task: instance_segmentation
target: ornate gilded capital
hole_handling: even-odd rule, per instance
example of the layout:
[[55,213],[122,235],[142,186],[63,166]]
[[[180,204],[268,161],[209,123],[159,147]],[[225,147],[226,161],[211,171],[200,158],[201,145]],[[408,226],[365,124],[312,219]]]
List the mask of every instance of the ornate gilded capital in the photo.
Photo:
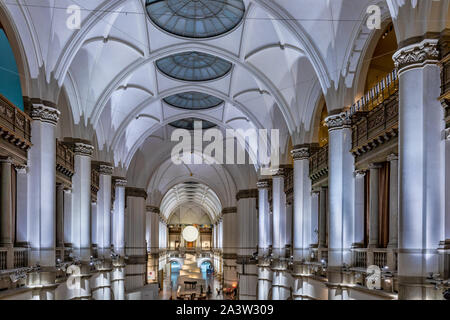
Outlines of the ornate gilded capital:
[[33,104],[32,106],[31,115],[31,119],[39,121],[49,123],[53,125],[56,125],[59,120],[60,113],[57,109],[40,104]]
[[269,189],[271,185],[270,184],[271,181],[269,180],[261,180],[257,182],[257,185],[256,183],[258,189]]
[[294,147],[294,148],[291,152],[291,154],[293,158],[294,161],[299,160],[309,160],[310,154],[310,148],[306,146],[302,146],[298,147]]
[[424,65],[431,64],[437,64],[439,60],[438,40],[430,39],[426,39],[421,42],[404,47],[399,50],[393,55],[393,59],[396,67],[399,73],[406,71],[410,69],[423,67]]
[[110,175],[112,176],[114,168],[115,167],[104,164],[100,164],[99,167],[99,171],[98,169],[99,174],[104,175]]
[[92,157],[91,156],[93,155],[94,147],[91,145],[85,143],[79,142],[75,142],[73,146],[73,150],[75,155]]
[[326,125],[330,131],[342,129],[351,126],[351,120],[347,113],[343,112],[338,114],[329,116],[325,120]]

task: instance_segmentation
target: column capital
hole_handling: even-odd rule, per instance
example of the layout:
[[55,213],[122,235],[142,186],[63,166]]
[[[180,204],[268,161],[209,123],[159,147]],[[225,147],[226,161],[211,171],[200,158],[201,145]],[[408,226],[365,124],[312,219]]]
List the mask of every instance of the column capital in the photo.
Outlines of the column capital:
[[92,157],[91,156],[93,155],[94,147],[91,145],[86,143],[80,142],[75,142],[73,148],[75,155]]
[[125,178],[121,177],[115,177],[113,178],[115,186],[118,187],[126,187],[127,185],[127,180]]
[[158,214],[160,213],[160,209],[159,208],[155,206],[147,205],[146,207],[146,211],[150,213],[154,213]]
[[405,71],[415,68],[419,68],[424,66],[428,64],[437,64],[439,60],[438,39],[425,39],[419,43],[408,45],[398,50],[393,56],[394,62],[399,74]]
[[299,160],[309,160],[310,154],[310,146],[308,145],[297,145],[299,146],[294,146],[292,152],[291,150],[291,154],[292,156],[294,161]]
[[60,111],[55,108],[43,105],[44,104],[34,104],[32,105],[31,114],[31,119],[39,121],[49,123],[53,125],[55,125],[58,123],[60,115]]
[[349,127],[351,126],[351,120],[347,113],[345,112],[340,112],[340,113],[328,116],[325,120],[326,125],[328,128],[330,132],[334,130],[337,130]]
[[72,192],[72,188],[64,187],[64,193],[69,194],[73,193]]
[[316,197],[320,195],[320,191],[316,190],[312,190],[314,191],[311,191],[311,196],[312,196]]
[[394,154],[390,154],[387,158],[387,161],[390,162],[394,161],[398,161],[399,159],[398,155],[393,153]]
[[366,170],[357,170],[354,172],[354,176],[357,178],[361,178],[365,177],[367,173]]
[[13,159],[10,157],[0,157],[0,163],[4,163],[13,164]]
[[112,165],[108,164],[104,163],[106,164],[99,164],[98,171],[100,175],[106,175],[111,176],[113,175],[114,167]]
[[18,174],[27,174],[28,172],[28,166],[24,165],[18,165],[13,167],[15,168],[15,169]]
[[277,169],[273,169],[272,172],[273,177],[284,177],[286,174],[286,169],[284,168],[279,168]]
[[263,180],[258,181],[256,185],[258,189],[269,189],[271,185],[271,180],[267,179]]

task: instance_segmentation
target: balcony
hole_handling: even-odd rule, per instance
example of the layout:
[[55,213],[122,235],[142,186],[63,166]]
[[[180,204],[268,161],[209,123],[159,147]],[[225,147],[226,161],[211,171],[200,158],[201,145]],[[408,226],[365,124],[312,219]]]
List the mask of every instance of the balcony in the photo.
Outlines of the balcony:
[[56,143],[56,166],[57,178],[58,182],[64,183],[69,186],[71,185],[71,179],[74,173],[74,155],[72,150],[66,145],[62,142],[57,140]]
[[313,186],[314,186],[320,183],[328,177],[328,145],[324,146],[311,152],[310,161],[310,176]]
[[395,249],[377,248],[352,248],[352,268],[357,269],[362,269],[366,270],[370,266],[375,265],[382,269],[388,270],[391,272],[396,272],[397,268],[397,252]]
[[27,152],[31,145],[31,118],[11,103],[10,101],[0,94],[0,133],[2,145],[11,155],[18,157],[23,161],[27,161]]
[[23,268],[28,267],[29,248],[0,248],[0,270],[7,270]]

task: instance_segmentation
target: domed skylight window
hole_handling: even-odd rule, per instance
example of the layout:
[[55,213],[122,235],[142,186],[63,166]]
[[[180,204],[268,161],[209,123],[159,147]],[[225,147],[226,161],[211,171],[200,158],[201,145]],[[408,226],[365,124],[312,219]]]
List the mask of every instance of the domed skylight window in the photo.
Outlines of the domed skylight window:
[[206,130],[217,126],[213,123],[205,120],[203,120],[196,118],[185,118],[187,119],[178,120],[171,123],[170,122],[170,126],[181,129],[194,130],[194,122],[198,121],[202,122],[202,130]]
[[235,28],[240,22],[244,16],[245,10],[245,6],[242,0],[146,0],[146,6],[148,14],[152,21],[158,26],[164,30],[179,36],[194,38],[205,38],[217,36],[227,32]]
[[202,93],[196,92],[183,92],[185,93],[176,94],[163,99],[165,103],[178,108],[193,110],[200,110],[212,108],[218,106],[224,102],[224,101],[214,96]]
[[215,56],[203,53],[193,51],[191,52],[185,52],[169,56],[161,59],[156,62],[157,68],[163,73],[168,76],[178,80],[191,81],[202,81],[213,80],[224,76],[229,73],[232,68],[232,64],[227,61]]

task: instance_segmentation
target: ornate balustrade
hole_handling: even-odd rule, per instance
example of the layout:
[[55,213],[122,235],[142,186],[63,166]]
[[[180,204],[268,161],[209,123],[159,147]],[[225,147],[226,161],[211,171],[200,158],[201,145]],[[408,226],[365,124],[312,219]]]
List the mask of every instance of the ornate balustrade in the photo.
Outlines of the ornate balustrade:
[[11,156],[18,158],[22,161],[27,161],[27,152],[31,145],[31,118],[26,114],[15,106],[6,98],[0,94],[0,138],[1,144]]
[[397,253],[395,249],[377,248],[352,248],[352,268],[365,269],[371,265],[375,265],[382,269],[386,269],[394,273],[397,269]]
[[5,248],[0,248],[0,270],[6,270],[7,268],[7,256],[8,250]]
[[28,267],[29,257],[29,248],[0,248],[0,270],[5,270],[23,268]]

